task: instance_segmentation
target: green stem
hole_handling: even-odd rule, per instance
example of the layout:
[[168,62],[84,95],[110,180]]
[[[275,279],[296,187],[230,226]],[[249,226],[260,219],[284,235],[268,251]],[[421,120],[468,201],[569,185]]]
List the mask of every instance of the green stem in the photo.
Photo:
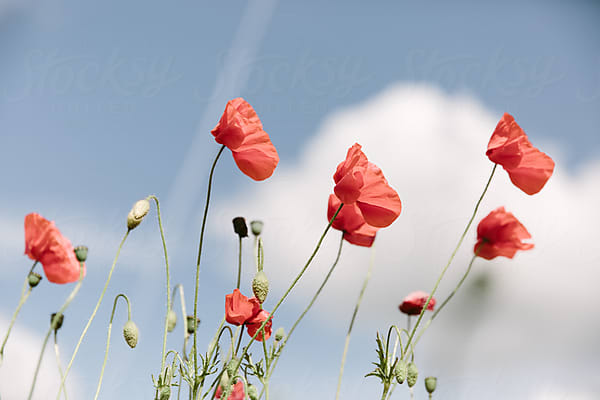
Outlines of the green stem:
[[[202,248],[206,223],[210,200],[213,176],[216,165],[219,158],[225,148],[224,144],[219,150],[214,160],[210,170],[208,186],[205,206],[201,228],[196,269],[196,277],[194,299],[194,321],[197,321],[197,305],[198,301],[200,265],[202,252]],[[194,378],[196,378],[197,370],[197,335],[198,329],[195,329],[193,336],[193,350],[194,372]],[[197,382],[194,382],[193,392],[194,392],[193,398],[196,399],[196,392]]]
[[336,400],[338,400],[340,392],[345,363],[350,340],[351,335],[354,323],[367,286],[372,274],[372,272],[374,265],[374,250],[372,247],[372,252],[371,259],[368,271],[364,281],[356,304],[354,310],[350,323],[346,337],[340,368],[336,393]]
[[[63,376],[63,371],[61,366],[60,353],[58,344],[57,339],[57,332],[55,329],[54,334],[54,347],[57,363],[59,374],[62,380]],[[63,390],[64,394],[65,400],[68,400],[67,392],[65,387],[60,388]]]
[[158,222],[160,231],[164,254],[166,267],[167,303],[167,311],[165,317],[164,327],[163,334],[162,353],[161,362],[161,374],[164,370],[166,357],[166,348],[168,328],[168,314],[171,307],[171,298],[170,277],[170,273],[169,262],[166,243],[161,217],[159,200],[156,196],[152,195],[147,198],[153,199],[155,201],[157,209]]
[[389,390],[390,386],[390,384],[386,383],[384,383],[383,394],[382,392],[381,400],[385,400]]
[[240,235],[239,240],[238,260],[238,266],[237,283],[236,288],[238,289],[240,288],[240,284],[242,267],[242,238]]
[[[36,367],[33,379],[28,396],[28,400],[31,400],[34,391],[37,378],[43,357],[45,348],[51,333],[53,331],[54,321],[57,321],[61,316],[65,310],[70,304],[77,294],[82,284],[83,278],[83,273],[84,269],[83,266],[83,262],[80,262],[80,270],[79,279],[75,287],[59,310],[52,319],[50,326],[44,339],[42,347],[38,361]],[[65,374],[62,379],[59,387],[59,391],[58,398],[60,398],[60,394],[61,390],[64,386],[66,375],[66,370]]]
[[[125,234],[119,245],[105,284],[97,303],[80,337],[70,360],[65,371],[60,387],[63,387],[69,372],[80,347],[85,336],[99,308],[104,296],[112,276],[123,245],[131,230],[128,230]],[[59,391],[56,397],[56,400],[60,399],[61,390],[59,387]]]
[[174,286],[171,298],[171,304],[169,309],[172,309],[172,303],[178,290],[179,291],[180,303],[182,315],[183,323],[183,331],[184,335],[183,348],[183,359],[188,360],[186,349],[187,342],[189,337],[189,334],[187,328],[187,315],[185,303],[184,290],[183,285],[178,284]]
[[448,268],[452,262],[470,227],[477,213],[479,207],[488,189],[497,166],[495,163],[484,189],[477,202],[471,217],[455,248],[450,257],[447,263],[443,269],[436,283],[420,313],[415,325],[411,331],[406,347],[408,349],[412,342],[415,333],[431,300]]
[[115,297],[108,328],[107,339],[104,358],[98,383],[95,395],[94,400],[98,399],[99,394],[101,387],[109,350],[113,320],[116,308],[117,302],[120,297],[124,298],[127,303],[128,309],[128,320],[131,320],[131,310],[130,303],[128,297],[124,294],[119,294]]
[[[269,357],[266,345],[266,340],[262,340],[262,344],[265,360],[265,367],[266,371],[269,371],[270,365],[270,357]],[[263,379],[263,386],[262,390],[264,390],[265,394],[265,400],[269,400],[269,378],[268,373],[266,379]]]

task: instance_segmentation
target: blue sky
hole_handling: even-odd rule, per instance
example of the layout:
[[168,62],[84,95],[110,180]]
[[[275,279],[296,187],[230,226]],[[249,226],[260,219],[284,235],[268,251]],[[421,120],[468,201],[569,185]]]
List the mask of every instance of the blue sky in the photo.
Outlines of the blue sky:
[[[101,288],[123,229],[124,218],[133,202],[153,192],[162,200],[175,282],[190,281],[208,168],[218,148],[208,131],[217,123],[227,100],[242,95],[255,107],[280,154],[282,177],[256,185],[239,172],[229,157],[223,157],[217,169],[211,235],[205,256],[203,335],[210,336],[223,300],[231,285],[227,270],[235,258],[233,237],[227,237],[222,228],[238,209],[269,217],[255,202],[278,195],[277,183],[308,169],[309,150],[335,136],[331,125],[343,132],[348,113],[373,118],[367,106],[388,97],[407,108],[405,85],[421,85],[424,108],[432,104],[431,112],[420,114],[431,125],[454,104],[474,104],[474,126],[487,127],[505,111],[514,115],[536,145],[547,143],[560,159],[561,176],[578,178],[582,193],[587,193],[590,166],[599,159],[600,41],[597,24],[600,8],[594,1],[558,2],[427,2],[382,1],[367,6],[362,2],[231,2],[224,4],[184,1],[176,7],[136,1],[91,4],[72,1],[0,1],[0,183],[3,189],[0,205],[3,243],[0,252],[6,264],[0,312],[5,321],[13,310],[29,260],[22,256],[22,217],[33,210],[53,220],[74,243],[91,246],[85,287],[67,319],[74,321],[63,333],[66,359]],[[129,240],[108,294],[131,293],[142,334],[141,351],[130,352],[117,340],[109,362],[122,366],[109,371],[103,391],[108,398],[130,398],[149,386],[149,375],[159,367],[160,321],[164,299],[159,240],[154,214]],[[323,326],[323,316],[307,320],[307,331],[322,332],[323,340],[315,348],[332,356],[318,361],[322,366],[313,376],[282,360],[281,382],[298,379],[328,393],[334,388],[346,321]],[[46,316],[57,308],[71,287],[38,287],[17,322],[26,330],[39,333],[47,326]],[[106,303],[77,365],[83,394],[94,388],[102,357],[96,350],[103,345],[110,298]],[[350,382],[367,382],[364,394],[379,392],[374,382],[360,380],[372,358],[374,330],[385,330],[387,320],[356,335],[357,352],[366,356],[347,368]],[[403,197],[401,183],[392,181],[394,161],[386,157],[386,141],[394,137],[381,134],[379,160],[390,160],[384,170]],[[338,160],[358,137],[351,137],[320,159]],[[289,354],[304,368],[315,363],[296,346]],[[314,167],[329,179],[336,164]],[[302,300],[290,301],[290,316],[299,311]],[[414,273],[424,290],[432,282]],[[460,167],[458,160],[450,158],[443,168]],[[453,242],[456,234],[435,226]],[[393,113],[382,112],[380,117],[394,123]],[[381,129],[365,134],[376,142]],[[426,158],[435,150],[416,148]],[[189,308],[193,285],[186,283]],[[557,200],[535,203],[541,209]],[[456,131],[442,123],[438,129]],[[583,393],[599,393],[597,386]],[[441,259],[449,252],[439,249]],[[314,235],[305,241],[310,248]]]

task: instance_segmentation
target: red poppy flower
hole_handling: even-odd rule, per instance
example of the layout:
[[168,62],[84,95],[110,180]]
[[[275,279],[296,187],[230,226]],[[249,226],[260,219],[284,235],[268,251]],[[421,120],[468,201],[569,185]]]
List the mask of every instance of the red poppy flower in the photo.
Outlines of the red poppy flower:
[[518,250],[526,250],[533,249],[534,245],[530,243],[523,243],[522,240],[531,238],[531,236],[524,226],[515,218],[513,214],[505,211],[504,207],[500,207],[493,211],[480,222],[477,229],[477,242],[475,245],[474,250],[478,256],[489,260],[498,256],[502,256],[512,258]]
[[245,323],[259,312],[260,308],[260,304],[256,298],[248,298],[245,296],[236,288],[232,294],[226,295],[225,306],[226,322],[239,326]]
[[[264,321],[268,319],[271,314],[263,309],[261,309],[254,317],[247,321],[247,331],[250,336],[253,337],[259,329]],[[272,319],[270,319],[265,326],[263,333],[257,335],[255,340],[262,341],[264,336],[266,341],[269,339],[272,333]]]
[[[228,400],[244,400],[245,396],[244,389],[244,385],[242,381],[238,380],[233,387],[233,388],[228,398]],[[215,399],[220,399],[222,395],[223,391],[222,387],[219,385],[215,393]]]
[[[405,297],[403,301],[399,306],[399,310],[404,313],[410,315],[419,315],[421,312],[429,297],[428,293],[421,291],[417,291],[412,293]],[[427,311],[433,311],[436,303],[436,298],[432,297],[427,307]]]
[[215,138],[216,142],[224,145],[232,151],[233,158],[242,172],[253,179],[258,181],[266,179],[271,176],[279,160],[277,152],[268,135],[263,129],[262,123],[254,110],[245,100],[240,97],[229,101],[219,122],[211,132]]
[[[345,204],[340,211],[332,224],[333,228],[344,232],[344,239],[350,243],[361,246],[371,247],[374,241],[378,228],[373,227],[366,223],[356,203],[352,204]],[[328,221],[332,218],[342,202],[333,193],[329,197],[327,215]]]
[[[73,282],[79,280],[80,272],[80,264],[75,255],[74,249],[69,240],[62,235],[53,222],[47,220],[37,213],[31,213],[26,215],[24,223],[25,231],[25,253],[32,259],[41,263],[48,281],[61,284]],[[85,276],[85,264],[82,264],[83,273]]]
[[532,195],[540,191],[553,173],[555,164],[551,158],[531,145],[527,136],[523,130],[515,121],[511,114],[505,113],[497,125],[488,145],[488,149],[486,154],[491,161],[501,165],[508,173],[511,180],[515,185],[526,193]]

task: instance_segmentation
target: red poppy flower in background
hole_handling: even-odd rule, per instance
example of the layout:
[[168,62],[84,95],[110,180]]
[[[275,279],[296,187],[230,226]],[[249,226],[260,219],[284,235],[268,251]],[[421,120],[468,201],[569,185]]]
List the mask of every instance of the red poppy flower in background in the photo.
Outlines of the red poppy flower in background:
[[[332,224],[333,228],[344,232],[344,239],[352,244],[367,247],[371,247],[373,243],[379,228],[373,227],[366,223],[356,203],[352,204],[345,204],[336,217]],[[327,215],[328,221],[332,218],[342,202],[333,193],[329,197]]]
[[239,326],[245,323],[259,312],[260,308],[260,303],[255,297],[249,298],[245,297],[236,287],[232,294],[226,295],[225,306],[226,322]]
[[[250,336],[253,337],[259,329],[264,321],[268,319],[271,314],[263,309],[261,309],[255,316],[246,322],[247,326],[247,331]],[[264,336],[266,341],[269,339],[272,333],[272,319],[269,319],[262,333],[258,335],[255,340],[262,341]]]
[[356,204],[366,223],[374,227],[388,227],[401,213],[401,201],[395,190],[390,187],[381,170],[374,164],[370,162],[362,151],[360,145],[356,143],[348,151],[346,160],[339,164],[333,177],[336,184],[334,188],[335,195],[346,205]]
[[[399,310],[404,313],[410,315],[419,315],[421,312],[429,297],[428,293],[421,291],[417,291],[411,293],[405,297],[403,301],[399,306]],[[436,303],[436,298],[432,297],[427,307],[427,311],[433,311]]]
[[555,166],[554,161],[544,153],[532,146],[526,134],[510,114],[505,113],[497,125],[488,145],[486,154],[491,161],[501,165],[507,171],[512,182],[525,193],[532,195],[540,191],[546,183],[552,174]]
[[477,230],[477,241],[474,248],[474,252],[479,256],[488,260],[501,256],[512,258],[518,250],[527,250],[531,249],[535,246],[530,243],[523,243],[523,239],[530,239],[531,236],[524,226],[516,219],[512,213],[505,211],[504,207],[499,207],[486,216],[479,224]]
[[262,123],[253,108],[241,97],[229,101],[219,122],[211,132],[215,138],[216,142],[224,145],[232,151],[233,158],[242,172],[253,179],[259,181],[266,179],[271,176],[279,160],[277,152],[268,135],[263,129]]
[[[242,381],[238,380],[235,384],[228,398],[228,400],[244,400],[245,396],[244,389],[244,385]],[[222,387],[219,385],[215,393],[215,399],[220,399],[222,395],[223,391]]]
[[85,263],[81,266],[74,253],[74,249],[69,240],[62,235],[53,222],[47,220],[37,213],[31,213],[26,216],[24,221],[25,235],[25,253],[32,259],[41,263],[48,281],[61,284],[79,281],[80,271],[82,267],[85,276]]

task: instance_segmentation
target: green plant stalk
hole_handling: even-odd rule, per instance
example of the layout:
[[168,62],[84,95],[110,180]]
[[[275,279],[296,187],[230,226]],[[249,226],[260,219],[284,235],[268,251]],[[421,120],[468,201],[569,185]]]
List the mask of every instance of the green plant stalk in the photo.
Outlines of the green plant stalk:
[[[210,170],[208,186],[205,206],[201,228],[200,237],[197,260],[194,299],[194,321],[197,321],[197,306],[198,300],[200,265],[202,252],[202,248],[207,217],[209,207],[212,185],[212,181],[216,165],[219,158],[225,148],[224,144],[219,150],[214,160]],[[197,384],[196,380],[197,368],[197,335],[198,329],[195,329],[193,336],[193,350],[194,372],[194,377],[193,398],[196,399]]]
[[372,274],[373,269],[374,265],[374,249],[372,249],[372,253],[369,268],[362,287],[349,325],[344,347],[340,368],[336,393],[336,400],[338,400],[340,392],[345,363],[350,340],[351,335],[354,323],[367,286]]
[[240,284],[242,267],[242,238],[240,235],[239,240],[238,259],[238,266],[237,283],[236,288],[238,289],[240,288]]
[[110,341],[113,321],[114,316],[118,299],[121,297],[123,297],[127,303],[128,311],[128,320],[131,320],[131,309],[129,300],[127,296],[123,294],[119,294],[115,297],[108,328],[107,339],[104,358],[98,383],[95,395],[93,400],[97,400],[100,392],[102,382],[108,355],[110,345]]
[[182,284],[178,284],[174,286],[171,298],[171,303],[169,309],[172,309],[172,303],[178,289],[179,293],[181,310],[182,314],[184,339],[183,344],[183,359],[186,360],[188,359],[186,349],[187,341],[189,337],[189,334],[187,330],[187,316],[185,303],[184,290]]
[[[63,371],[61,365],[60,355],[59,348],[57,340],[57,331],[54,331],[54,347],[58,370],[62,381],[63,375]],[[65,387],[60,388],[62,389],[64,394],[65,400],[68,400],[67,392]]]
[[[484,189],[477,202],[471,217],[455,248],[452,253],[447,263],[441,272],[427,300],[420,313],[415,325],[412,329],[406,346],[407,350],[411,344],[416,331],[430,302],[447,270],[452,262],[466,235],[477,213],[479,207],[488,189],[498,164],[494,164],[494,166]],[[406,353],[408,356],[408,349]]]
[[[83,262],[80,262],[80,270],[79,279],[75,287],[59,310],[55,315],[51,322],[50,326],[45,336],[40,354],[36,367],[34,374],[33,380],[29,391],[28,400],[31,400],[34,391],[37,378],[43,357],[45,348],[47,344],[49,337],[53,330],[53,321],[58,319],[62,315],[65,310],[70,304],[77,294],[81,286],[83,278]],[[60,396],[61,388],[64,387],[64,378],[67,376],[65,371],[65,375],[61,381],[59,388],[59,398]]]
[[122,248],[124,243],[130,232],[129,229],[125,234],[120,243],[118,248],[106,281],[103,289],[96,305],[86,325],[83,330],[77,343],[71,358],[65,370],[64,375],[61,381],[61,385],[59,387],[59,391],[56,397],[56,400],[60,400],[61,389],[64,385],[69,372],[80,347],[85,336],[99,308],[104,296],[111,279],[113,273]]

